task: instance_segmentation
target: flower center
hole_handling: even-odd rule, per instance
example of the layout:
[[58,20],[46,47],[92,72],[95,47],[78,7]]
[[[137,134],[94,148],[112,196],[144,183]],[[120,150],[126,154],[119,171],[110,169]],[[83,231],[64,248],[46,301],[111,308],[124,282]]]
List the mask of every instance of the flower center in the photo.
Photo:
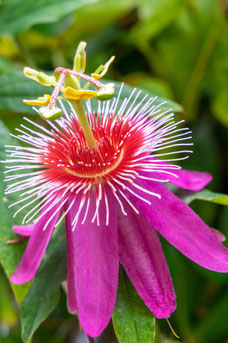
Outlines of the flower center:
[[90,119],[93,134],[96,141],[96,147],[90,150],[86,142],[84,134],[79,124],[75,119],[71,122],[69,127],[65,126],[58,134],[53,133],[53,139],[47,145],[44,153],[42,157],[42,161],[45,169],[43,172],[47,178],[53,180],[53,176],[58,179],[64,177],[66,182],[75,179],[84,179],[85,181],[89,179],[94,183],[98,179],[108,179],[126,169],[129,164],[141,150],[144,140],[143,130],[139,129],[137,125],[130,121],[126,122],[119,118],[116,119],[110,116],[106,120],[102,117],[96,118],[94,114]]
[[[97,150],[95,154],[92,152],[90,161],[93,163],[86,163],[85,164],[83,160],[76,162],[80,165],[79,166],[78,168],[74,168],[66,167],[65,170],[68,173],[78,177],[89,178],[95,178],[104,176],[111,172],[113,170],[117,168],[121,161],[124,154],[122,150],[118,153],[114,153],[113,158],[107,162],[104,160],[100,154],[100,150],[96,149]],[[98,162],[99,157],[101,157],[99,160]],[[87,153],[89,153],[88,150]]]

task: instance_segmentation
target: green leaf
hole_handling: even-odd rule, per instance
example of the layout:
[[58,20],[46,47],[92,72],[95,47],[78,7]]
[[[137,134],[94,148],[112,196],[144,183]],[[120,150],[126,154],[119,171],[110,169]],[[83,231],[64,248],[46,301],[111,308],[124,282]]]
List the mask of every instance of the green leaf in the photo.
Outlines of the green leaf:
[[211,94],[211,107],[214,115],[220,122],[226,126],[228,126],[228,100],[227,96],[228,88],[228,74],[227,51],[227,46],[228,25],[225,21],[222,29],[218,38],[218,41],[216,45],[216,49],[211,62],[206,76],[210,94]]
[[[220,24],[223,20],[222,5],[217,1],[212,0],[204,1],[195,1],[193,6],[188,6],[185,10],[177,11],[176,19],[166,23],[167,27],[161,31],[159,35],[153,36],[153,29],[154,21],[152,20],[147,24],[152,26],[152,33],[149,35],[146,31],[146,36],[150,36],[154,39],[147,40],[143,39],[142,32],[138,39],[134,41],[138,48],[145,56],[149,65],[150,65],[154,75],[158,76],[167,81],[172,88],[176,99],[183,104],[185,118],[190,120],[196,117],[202,91],[208,87],[204,82],[207,69],[211,59],[217,47],[217,42]],[[169,16],[169,9],[165,5],[162,10],[167,12],[167,16]],[[169,0],[169,7],[176,2]],[[165,0],[157,3],[164,4]],[[155,20],[160,21],[159,16]]]
[[[7,278],[5,276],[3,271],[1,267],[0,268],[0,275],[1,279],[0,286],[0,309],[1,307],[0,316],[0,322],[11,326],[12,325],[16,325],[18,320],[18,316],[13,301],[11,294],[11,293]],[[0,332],[0,336],[1,338],[1,334]]]
[[67,264],[66,257],[67,253],[66,246],[65,231],[62,225],[53,236],[45,256],[37,273],[34,279],[31,287],[27,295],[21,305],[22,336],[23,341],[26,343],[32,336],[35,331],[39,326],[48,316],[50,314],[57,304],[59,299],[59,287],[61,282],[66,279],[66,269]]
[[8,59],[3,56],[0,55],[0,74],[4,73],[8,73],[13,71],[12,70],[16,69],[16,66]]
[[138,40],[139,42],[148,40],[159,32],[167,26],[179,15],[181,8],[182,10],[187,3],[187,0],[159,0],[161,1],[153,0],[147,0],[139,9],[139,14],[140,20],[138,24],[133,28],[132,33],[134,40]]
[[[100,32],[107,27],[107,33],[112,25],[119,21],[130,13],[135,9],[141,4],[142,0],[118,0],[112,1],[102,0],[92,3],[87,6],[84,6],[78,9],[76,18],[74,23],[73,23],[68,31],[68,35],[75,41],[80,40],[85,40],[85,37],[92,35],[96,40],[95,33]],[[100,43],[97,39],[94,48],[98,49],[103,53],[99,47]],[[102,39],[102,46],[105,42],[105,39]],[[89,49],[94,49],[91,44]],[[103,63],[105,59],[102,59],[101,63]],[[96,64],[95,68],[98,66]]]
[[35,99],[39,96],[41,96],[45,93],[51,94],[52,88],[43,86],[25,77],[22,71],[16,71],[18,72],[5,74],[0,75],[0,110],[9,110],[17,112],[26,113],[35,113],[31,106],[26,105],[21,101],[24,99]]
[[183,200],[188,204],[189,204],[194,200],[202,200],[219,204],[223,205],[228,206],[228,195],[220,193],[213,192],[209,190],[205,189],[205,190],[197,192],[193,194],[185,196]]
[[[167,111],[165,110],[171,109],[175,112],[182,112],[182,106],[177,103],[173,101],[163,97],[157,97],[155,101],[152,103],[156,106],[163,102],[166,104],[162,105],[162,111]],[[122,103],[125,97],[129,97],[134,88],[135,87],[125,84],[120,98],[120,103]],[[140,102],[145,95],[148,95],[148,98],[152,97],[156,97],[158,95],[153,93],[148,90],[143,90],[142,88],[141,93],[137,100],[137,103]],[[121,82],[115,82],[116,86],[116,94],[119,90],[121,85]],[[140,89],[141,88],[137,89],[140,90]]]
[[225,84],[228,80],[228,77],[224,82],[224,86],[220,85],[222,86],[219,88],[219,90],[215,96],[212,96],[212,108],[214,115],[221,123],[227,127],[228,127],[228,97],[227,99],[228,88],[227,83]]
[[173,99],[173,96],[172,91],[168,84],[164,81],[158,78],[151,77],[151,76],[146,73],[138,72],[135,72],[128,74],[124,79],[125,82],[133,86],[137,87],[153,94],[155,94],[160,97]]
[[[18,200],[18,196],[14,192],[10,197],[6,197],[4,194],[6,184],[3,180],[4,176],[3,172],[4,170],[4,164],[0,162],[0,199],[1,203],[0,210],[0,261],[9,279],[19,261],[25,248],[25,241],[17,244],[6,244],[7,241],[13,240],[18,237],[12,230],[13,222],[13,215],[14,211],[8,208],[9,205],[17,200]],[[15,144],[15,140],[9,136],[9,132],[0,121],[0,160],[4,160],[5,158],[4,144]],[[11,285],[13,289],[15,295],[18,302],[21,302],[28,291],[30,283],[22,285]],[[18,223],[20,223],[20,219],[18,219]]]
[[75,1],[69,0],[61,1],[63,0],[39,0],[35,1],[25,0],[12,0],[8,1],[3,1],[0,7],[0,30],[1,34],[6,34],[15,35],[28,29],[34,25],[37,24],[54,22],[66,15],[87,4],[89,4],[97,0],[79,0]]
[[154,343],[155,339],[155,319],[153,315],[138,295],[134,287],[131,283],[123,269],[121,267],[119,275],[119,281],[117,297],[116,303],[112,317],[114,326],[115,333],[120,343]]
[[[181,112],[182,110],[182,106],[173,101],[165,98],[163,97],[157,97],[153,103],[156,106],[163,102],[166,102],[162,105],[161,110],[163,111],[167,111],[165,110],[171,109],[175,112]],[[126,97],[127,99],[135,88],[127,84],[124,84],[124,86],[120,96],[119,103],[118,107],[120,107]],[[143,99],[145,95],[148,95],[147,100],[151,97],[156,97],[157,95],[149,91],[138,88],[136,92],[135,91],[135,95],[140,91],[141,91],[140,95],[139,95],[135,104],[136,105]],[[115,96],[117,96],[120,89],[122,82],[112,81],[109,80],[108,82],[114,82],[115,86]],[[134,99],[134,95],[133,98],[131,99]],[[104,81],[107,82],[107,80]],[[93,99],[92,102],[93,104]]]

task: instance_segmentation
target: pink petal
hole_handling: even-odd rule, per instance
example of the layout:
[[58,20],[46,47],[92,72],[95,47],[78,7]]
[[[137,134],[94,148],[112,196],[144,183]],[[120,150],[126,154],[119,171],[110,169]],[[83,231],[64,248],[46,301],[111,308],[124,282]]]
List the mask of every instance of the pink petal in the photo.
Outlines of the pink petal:
[[127,216],[119,215],[118,221],[119,243],[119,248],[120,260],[137,291],[146,304],[156,317],[161,318],[167,318],[176,308],[175,294],[173,288],[172,282],[160,242],[153,227],[148,222],[141,214],[136,214],[126,203],[124,206],[128,214]]
[[[190,259],[205,268],[219,272],[228,272],[228,249],[224,247],[210,228],[201,220],[199,216],[194,213],[191,208],[178,198],[162,184],[158,182],[153,182],[141,181],[137,183],[141,186],[161,195],[161,200],[152,196],[146,196],[151,203],[150,205],[137,198],[128,192],[128,196],[134,204],[141,212],[158,232],[174,246]],[[138,194],[145,198],[146,193],[145,193],[137,189]]]
[[[19,264],[14,272],[11,277],[11,282],[15,284],[22,284],[27,282],[33,278],[39,266],[53,232],[57,221],[60,214],[60,210],[58,210],[56,214],[54,214],[59,205],[59,203],[50,210],[34,225],[34,229],[32,233],[25,251]],[[52,215],[54,215],[52,219],[44,232],[43,229],[46,223]],[[46,210],[51,204],[47,204],[42,212]]]
[[[165,178],[169,179],[168,183],[170,183],[179,187],[190,190],[194,191],[198,191],[202,189],[209,183],[212,181],[212,177],[209,173],[205,172],[190,171],[190,170],[181,169],[179,170],[171,170],[169,171],[177,175],[177,177],[168,174],[156,172],[151,172],[149,176],[152,178],[164,179]],[[148,172],[143,175],[148,176]]]
[[176,177],[170,175],[169,178],[169,183],[170,183],[182,188],[194,191],[198,191],[202,189],[209,183],[212,181],[212,177],[209,173],[205,172],[203,172],[191,171],[182,169],[180,170],[175,171],[175,173],[178,177],[179,178],[174,178]]
[[[74,236],[74,232],[72,232],[72,228],[71,224],[73,220],[74,216],[77,211],[78,207],[78,202],[75,202],[71,209],[71,211],[67,212],[66,216],[65,217],[66,235],[67,247],[67,303],[68,311],[73,314],[75,314],[78,310],[77,300],[76,297],[75,274],[75,253],[73,243]],[[68,208],[73,200],[73,198],[69,198],[71,199],[67,201],[65,205],[65,210],[66,212]]]
[[92,337],[97,337],[107,325],[110,319],[114,307],[116,296],[118,280],[119,257],[118,252],[117,219],[117,210],[116,203],[109,199],[110,214],[108,227],[105,224],[105,204],[103,198],[100,205],[100,226],[95,222],[91,223],[95,210],[95,197],[92,193],[91,203],[85,224],[80,224],[84,216],[80,216],[76,229],[73,233],[74,238],[75,256],[75,270],[77,297],[79,312],[79,320],[85,332]]
[[32,232],[33,233],[35,226],[36,225],[32,224],[30,225],[17,226],[13,226],[13,228],[12,228],[14,232],[20,235],[24,236],[28,237],[26,236],[31,236]]

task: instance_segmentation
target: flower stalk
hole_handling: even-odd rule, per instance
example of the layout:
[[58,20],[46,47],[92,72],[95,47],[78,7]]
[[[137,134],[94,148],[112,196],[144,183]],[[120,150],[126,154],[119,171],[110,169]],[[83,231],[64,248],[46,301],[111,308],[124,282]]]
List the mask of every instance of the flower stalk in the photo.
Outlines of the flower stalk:
[[87,118],[85,110],[83,101],[81,100],[76,101],[72,100],[70,101],[76,113],[82,129],[88,146],[91,151],[96,147],[96,142],[90,126]]

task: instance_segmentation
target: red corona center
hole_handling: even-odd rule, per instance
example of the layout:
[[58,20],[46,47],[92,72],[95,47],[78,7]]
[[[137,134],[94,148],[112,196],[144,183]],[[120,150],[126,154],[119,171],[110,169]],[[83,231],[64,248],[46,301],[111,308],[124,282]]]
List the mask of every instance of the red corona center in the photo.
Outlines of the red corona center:
[[110,116],[105,121],[103,116],[90,114],[90,119],[92,126],[92,130],[97,146],[91,151],[87,146],[84,135],[79,123],[76,118],[72,118],[69,126],[63,127],[61,131],[53,133],[53,138],[48,143],[43,154],[40,157],[40,162],[44,164],[43,176],[50,180],[56,179],[60,179],[65,182],[72,181],[72,179],[89,179],[94,182],[98,179],[102,180],[111,178],[131,169],[131,164],[141,148],[144,142],[144,137],[143,130],[138,128],[133,121],[129,121],[125,122],[123,119]]

